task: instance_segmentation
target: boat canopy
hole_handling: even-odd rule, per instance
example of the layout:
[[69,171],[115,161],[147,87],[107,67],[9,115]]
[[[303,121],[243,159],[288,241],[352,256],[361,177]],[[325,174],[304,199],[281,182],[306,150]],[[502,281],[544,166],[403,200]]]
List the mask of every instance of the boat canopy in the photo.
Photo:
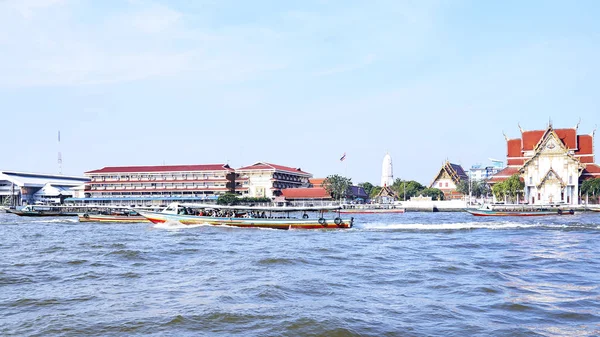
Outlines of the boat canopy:
[[245,210],[249,211],[253,210],[258,211],[287,212],[314,211],[333,211],[342,209],[342,206],[259,206],[237,205],[224,205],[206,204],[184,203],[174,203],[169,205],[169,207],[176,205],[182,207],[209,209]]

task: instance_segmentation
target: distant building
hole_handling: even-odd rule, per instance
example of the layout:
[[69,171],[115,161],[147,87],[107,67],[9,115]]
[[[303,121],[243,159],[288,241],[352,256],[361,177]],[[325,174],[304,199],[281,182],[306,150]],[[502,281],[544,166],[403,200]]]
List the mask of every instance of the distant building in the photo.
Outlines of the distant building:
[[309,179],[312,178],[312,174],[303,171],[299,168],[295,168],[263,162],[258,162],[252,165],[240,168],[235,170],[239,177],[238,179],[241,184],[240,190],[242,191],[242,195],[250,197],[264,197],[271,198],[280,195],[284,189],[297,188],[305,188],[309,187]]
[[60,204],[67,198],[72,197],[75,192],[73,189],[90,180],[86,177],[70,176],[50,174],[36,173],[31,173],[12,171],[0,171],[0,204],[16,206],[18,205],[39,203],[46,204]]
[[236,180],[235,170],[225,164],[207,164],[203,165],[172,165],[150,166],[127,166],[107,167],[83,173],[90,179],[85,185],[83,198],[71,198],[66,201],[78,204],[100,204],[130,206],[163,206],[170,201],[189,202],[196,202],[217,199],[219,195],[229,192],[236,192],[241,185]]
[[600,178],[600,166],[594,163],[593,134],[577,135],[578,124],[575,128],[554,129],[550,122],[548,128],[540,130],[525,131],[521,129],[521,137],[510,139],[505,136],[507,143],[507,167],[492,177],[488,182],[492,185],[504,181],[516,173],[525,184],[524,193],[520,201],[532,204],[542,204],[557,203],[580,204],[579,186],[584,180],[592,178]]
[[459,193],[456,189],[458,184],[463,180],[468,180],[468,177],[463,168],[459,165],[450,163],[448,160],[442,166],[429,186],[429,188],[436,188],[441,190],[444,194],[444,199],[449,200],[462,198],[463,194]]
[[393,191],[390,186],[383,186],[377,195],[375,195],[372,199],[375,203],[379,203],[384,204],[392,203],[398,199],[397,193]]
[[471,167],[467,173],[470,179],[474,181],[486,181],[504,168],[503,161],[493,160],[491,164],[485,166],[481,164],[476,164]]
[[379,185],[383,187],[386,186],[392,186],[393,184],[393,172],[392,161],[391,157],[388,152],[384,157],[382,164],[382,168],[381,185]]

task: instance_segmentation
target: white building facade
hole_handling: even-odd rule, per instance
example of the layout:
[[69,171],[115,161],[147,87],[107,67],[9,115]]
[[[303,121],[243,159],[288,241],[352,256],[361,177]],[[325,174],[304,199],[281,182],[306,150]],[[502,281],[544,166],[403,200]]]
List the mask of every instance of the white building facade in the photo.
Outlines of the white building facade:
[[550,131],[533,150],[524,154],[528,157],[531,156],[525,163],[520,171],[524,181],[525,187],[524,191],[526,200],[531,204],[544,204],[563,203],[570,204],[577,203],[579,193],[578,188],[579,177],[585,167],[569,151],[554,131]]
[[299,168],[295,168],[279,165],[262,162],[258,162],[252,165],[236,169],[237,179],[241,186],[237,189],[242,191],[242,196],[259,198],[264,197],[269,198],[276,197],[282,189],[293,188],[305,188],[309,187],[309,179],[312,178],[312,174],[303,171]]

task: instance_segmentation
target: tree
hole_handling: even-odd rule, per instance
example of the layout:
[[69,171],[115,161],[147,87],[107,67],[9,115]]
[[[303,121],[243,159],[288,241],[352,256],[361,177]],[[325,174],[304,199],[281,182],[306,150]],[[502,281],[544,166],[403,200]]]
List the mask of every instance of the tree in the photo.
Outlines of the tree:
[[372,198],[376,197],[380,192],[382,189],[382,187],[378,186],[374,186],[369,194],[369,197]]
[[363,188],[366,194],[370,196],[371,194],[371,192],[375,186],[372,184],[368,182],[363,182],[365,183],[359,183],[358,186]]
[[425,196],[430,197],[434,200],[444,200],[444,193],[440,190],[436,188],[425,188],[419,192],[419,194]]
[[324,180],[323,185],[326,191],[331,195],[333,199],[339,199],[346,198],[349,193],[350,186],[352,185],[351,179],[337,175],[330,175]]
[[397,193],[398,197],[404,200],[404,198],[408,199],[415,196],[419,195],[421,191],[425,189],[425,186],[424,186],[418,182],[413,180],[409,181],[405,181],[398,178],[396,179],[391,187],[393,191]]
[[506,180],[502,182],[498,183],[493,186],[492,191],[497,200],[502,199],[508,198],[509,201],[517,203],[519,194],[523,193],[524,188],[524,184],[521,180],[519,174],[514,174]]
[[220,195],[217,200],[217,204],[220,205],[234,205],[238,203],[239,201],[238,197],[235,194],[227,193],[226,194]]
[[514,174],[509,178],[505,181],[506,187],[506,193],[510,200],[515,201],[513,202],[518,203],[518,196],[524,192],[524,184],[521,180],[519,174]]
[[470,195],[476,198],[479,198],[483,196],[487,196],[490,191],[489,187],[486,181],[482,180],[471,180],[469,183],[469,180],[461,180],[457,185],[456,190],[460,193],[464,195]]
[[597,199],[600,195],[600,178],[592,178],[594,179],[589,179],[584,181],[581,185],[581,186],[580,190],[582,195],[592,196],[592,199]]

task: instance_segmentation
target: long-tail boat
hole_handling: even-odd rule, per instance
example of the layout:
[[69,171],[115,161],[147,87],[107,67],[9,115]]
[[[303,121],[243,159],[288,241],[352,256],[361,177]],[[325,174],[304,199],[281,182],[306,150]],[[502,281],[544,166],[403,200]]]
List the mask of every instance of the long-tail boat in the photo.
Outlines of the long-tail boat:
[[[207,224],[212,225],[221,225],[241,227],[252,227],[278,229],[311,229],[334,228],[351,228],[353,224],[353,218],[342,218],[339,213],[341,206],[305,207],[270,207],[248,206],[234,206],[199,204],[181,204],[173,203],[160,212],[135,210],[141,215],[154,223],[178,222],[185,225]],[[308,214],[317,214],[312,216]]]
[[576,212],[572,209],[555,208],[549,207],[544,207],[521,205],[499,205],[490,206],[488,205],[478,209],[465,209],[465,211],[475,216],[541,216],[564,215],[572,215]]

